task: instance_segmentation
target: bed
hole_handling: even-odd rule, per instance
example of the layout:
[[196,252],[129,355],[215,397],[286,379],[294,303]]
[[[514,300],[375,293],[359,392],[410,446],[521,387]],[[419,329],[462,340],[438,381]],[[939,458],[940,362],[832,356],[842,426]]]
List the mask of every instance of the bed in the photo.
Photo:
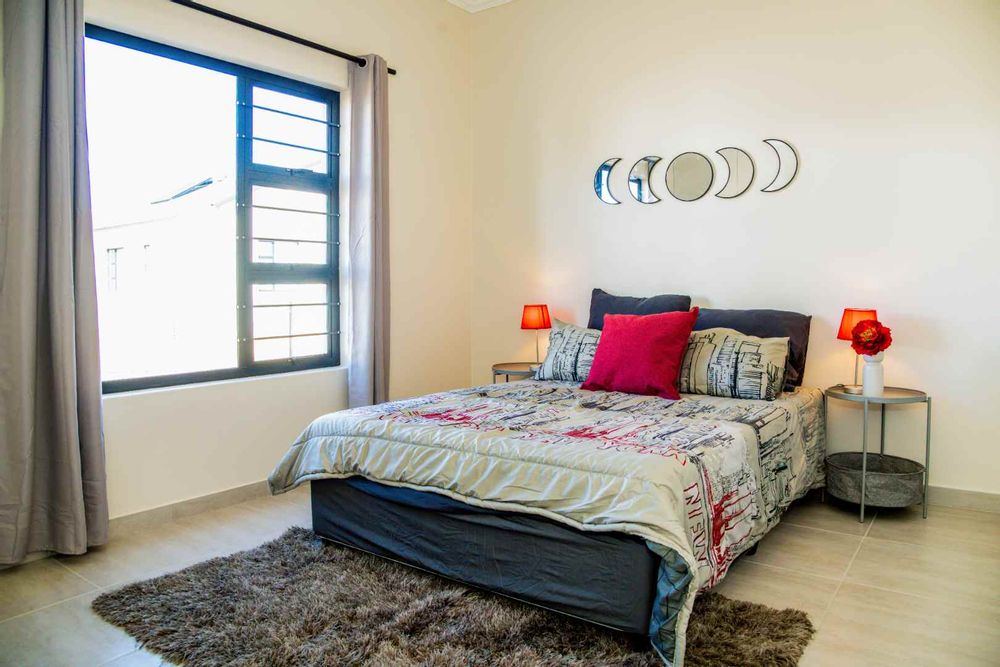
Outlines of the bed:
[[526,380],[453,391],[330,414],[315,420],[294,443],[269,477],[272,492],[280,493],[312,480],[314,530],[321,536],[622,631],[644,634],[667,665],[683,665],[685,627],[697,592],[715,586],[736,558],[772,528],[790,503],[821,483],[824,433],[821,391],[798,387],[770,401],[682,395],[681,400],[582,390],[577,383]]

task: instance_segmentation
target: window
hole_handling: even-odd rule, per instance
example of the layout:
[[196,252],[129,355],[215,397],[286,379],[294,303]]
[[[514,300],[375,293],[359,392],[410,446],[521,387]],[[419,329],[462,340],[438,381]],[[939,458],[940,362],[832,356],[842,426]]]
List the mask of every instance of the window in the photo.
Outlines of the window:
[[339,364],[338,195],[339,155],[339,93],[88,25],[86,42],[88,123],[95,248],[107,256],[104,279],[98,281],[102,371],[105,393],[326,366]]
[[107,248],[107,291],[114,292],[118,290],[118,279],[119,253],[123,248]]

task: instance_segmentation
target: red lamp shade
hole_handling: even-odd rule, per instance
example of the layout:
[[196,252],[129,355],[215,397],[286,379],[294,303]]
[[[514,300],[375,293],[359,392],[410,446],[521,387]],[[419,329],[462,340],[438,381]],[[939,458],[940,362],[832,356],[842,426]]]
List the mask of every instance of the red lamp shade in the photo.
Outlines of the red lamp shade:
[[521,323],[521,329],[530,330],[547,329],[551,328],[551,322],[548,310],[547,305],[543,304],[524,305]]
[[877,320],[877,313],[875,309],[861,309],[849,308],[844,310],[837,337],[840,340],[852,340],[851,332],[858,322],[866,320]]

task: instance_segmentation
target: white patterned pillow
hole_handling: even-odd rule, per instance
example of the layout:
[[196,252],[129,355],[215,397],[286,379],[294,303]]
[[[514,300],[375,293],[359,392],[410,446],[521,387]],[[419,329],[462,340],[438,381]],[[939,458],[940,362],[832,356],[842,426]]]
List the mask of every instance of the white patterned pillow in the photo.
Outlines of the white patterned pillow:
[[784,383],[785,367],[790,338],[760,338],[743,334],[733,329],[714,328],[694,332],[690,336],[678,379],[678,388],[681,393],[698,394],[749,399],[774,400],[780,393]]
[[553,319],[553,326],[549,336],[549,346],[545,359],[536,371],[535,380],[551,380],[584,382],[589,374],[601,333],[599,330],[584,328]]

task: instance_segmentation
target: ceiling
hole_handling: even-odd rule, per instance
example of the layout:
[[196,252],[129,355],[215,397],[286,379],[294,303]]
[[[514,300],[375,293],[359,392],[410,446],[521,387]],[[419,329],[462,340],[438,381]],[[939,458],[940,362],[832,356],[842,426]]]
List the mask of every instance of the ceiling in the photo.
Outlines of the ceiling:
[[475,13],[513,1],[511,0],[447,0],[452,4],[457,6],[471,13]]

